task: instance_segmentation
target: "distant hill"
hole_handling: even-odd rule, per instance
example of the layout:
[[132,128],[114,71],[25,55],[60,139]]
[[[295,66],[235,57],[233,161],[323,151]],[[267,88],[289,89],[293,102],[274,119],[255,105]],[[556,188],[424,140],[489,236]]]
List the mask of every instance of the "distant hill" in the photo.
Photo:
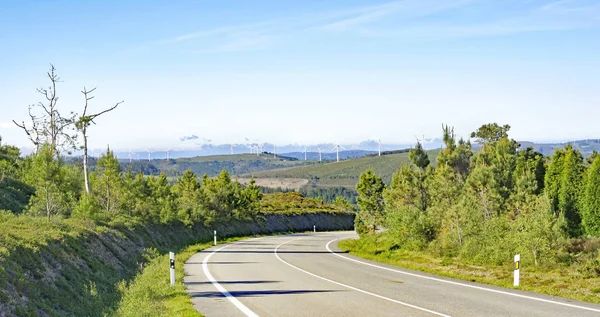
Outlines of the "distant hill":
[[593,150],[600,152],[600,139],[590,139],[586,140],[582,140],[572,141],[561,143],[537,143],[526,141],[519,141],[522,150],[528,147],[533,147],[535,151],[539,152],[546,156],[551,156],[556,149],[562,148],[571,143],[574,148],[579,150],[584,157],[590,156]]
[[[215,176],[224,169],[234,176],[255,172],[273,169],[277,169],[314,164],[319,163],[314,161],[301,161],[294,158],[286,157],[280,157],[274,158],[273,155],[263,153],[259,157],[255,154],[222,155],[212,156],[202,156],[187,158],[169,159],[133,160],[130,164],[129,160],[120,159],[121,166],[123,170],[131,170],[134,172],[141,172],[146,175],[158,175],[161,171],[170,177],[176,177],[182,175],[188,168],[200,176],[206,174],[210,176]],[[94,170],[97,159],[92,157],[90,160],[90,167]],[[72,161],[81,162],[81,157],[77,157],[70,160]]]
[[[356,150],[345,150],[339,152],[339,158],[342,160],[353,158],[357,158],[369,155],[378,154],[374,151]],[[335,152],[322,152],[321,157],[323,161],[335,161],[337,158]],[[299,160],[305,160],[304,152],[292,152],[288,153],[284,153],[281,155],[288,157],[295,158]],[[306,155],[307,160],[319,160],[319,152],[307,152]]]
[[[297,166],[288,168],[248,173],[246,177],[252,176],[256,178],[276,178],[305,179],[309,180],[310,185],[321,187],[335,187],[340,186],[354,188],[359,178],[360,174],[369,168],[373,169],[375,173],[383,178],[384,182],[389,183],[393,174],[399,167],[403,163],[409,162],[408,151],[402,151],[402,153],[390,154],[379,156],[369,156],[337,162],[332,162],[308,165],[309,166]],[[434,165],[439,152],[439,150],[428,150],[430,160]]]

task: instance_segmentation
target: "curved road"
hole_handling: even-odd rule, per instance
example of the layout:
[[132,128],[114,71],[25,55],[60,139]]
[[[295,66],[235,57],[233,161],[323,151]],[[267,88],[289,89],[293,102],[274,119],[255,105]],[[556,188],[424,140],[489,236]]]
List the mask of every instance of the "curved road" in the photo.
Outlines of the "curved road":
[[186,273],[185,282],[197,311],[208,317],[233,316],[398,316],[600,316],[600,305],[568,300],[561,298],[461,281],[395,267],[361,259],[342,252],[337,247],[337,240],[356,236],[353,232],[332,232],[328,233],[300,234],[256,238],[210,248],[191,257],[184,266]]

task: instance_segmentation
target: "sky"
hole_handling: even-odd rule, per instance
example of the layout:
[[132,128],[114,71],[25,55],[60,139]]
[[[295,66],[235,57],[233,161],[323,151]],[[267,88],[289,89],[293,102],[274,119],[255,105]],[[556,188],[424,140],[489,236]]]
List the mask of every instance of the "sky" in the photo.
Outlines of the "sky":
[[[52,62],[61,78],[57,91],[62,114],[83,111],[82,88],[97,88],[89,110],[100,111],[124,101],[116,110],[99,117],[89,131],[90,148],[172,148],[209,143],[267,142],[277,144],[355,143],[378,138],[384,143],[408,143],[423,135],[427,138],[441,137],[441,124],[453,125],[458,136],[467,136],[484,123],[511,124],[511,138],[540,142],[600,138],[600,35],[600,1],[582,0],[543,1],[537,0],[427,0],[375,1],[348,0],[256,1],[208,0],[130,1],[0,0],[0,133],[4,142],[24,147],[30,146],[24,133],[10,122],[28,119],[28,106],[43,100],[35,89],[49,85],[46,74]],[[193,142],[180,140],[189,135],[199,136]]]

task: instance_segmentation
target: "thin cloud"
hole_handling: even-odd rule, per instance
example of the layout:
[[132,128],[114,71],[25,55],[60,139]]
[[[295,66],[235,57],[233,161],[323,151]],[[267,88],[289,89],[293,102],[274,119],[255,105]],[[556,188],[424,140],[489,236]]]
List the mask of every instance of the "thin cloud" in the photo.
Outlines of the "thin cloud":
[[[587,5],[580,1],[560,1],[537,7],[523,9],[516,13],[484,22],[471,22],[467,20],[459,22],[455,21],[440,20],[435,22],[420,20],[418,15],[414,14],[420,10],[409,10],[414,16],[407,16],[408,22],[398,24],[392,27],[388,26],[384,27],[380,26],[372,19],[366,23],[370,19],[348,20],[325,26],[321,29],[338,31],[342,30],[354,33],[361,36],[413,40],[444,40],[461,38],[499,36],[523,33],[570,30],[594,27],[600,25],[600,5]],[[452,4],[446,2],[446,5],[422,7],[421,16],[428,15],[453,9],[471,4],[487,4],[483,1],[465,1],[461,2],[457,1]],[[487,10],[493,10],[489,1]],[[407,9],[402,12],[407,14]],[[379,17],[384,18],[383,13]]]
[[188,136],[184,136],[179,138],[181,142],[187,142],[185,141],[195,140],[199,138],[199,137],[195,135],[192,135]]
[[[161,42],[170,44],[189,43],[184,52],[200,53],[233,52],[266,49],[281,39],[302,34],[331,36],[342,33],[364,37],[378,37],[402,40],[443,40],[472,37],[498,36],[524,33],[588,28],[599,25],[600,5],[579,0],[564,0],[551,2],[535,7],[522,3],[518,9],[503,11],[498,2],[487,0],[404,0],[381,3],[376,5],[341,9],[336,11],[314,12],[301,16],[293,16],[247,24],[225,26],[179,35]],[[460,19],[448,18],[453,16],[455,10],[478,11],[476,15],[464,16]],[[486,15],[491,15],[487,21],[481,22]],[[194,41],[202,37],[203,41]],[[432,19],[437,14],[440,18]]]
[[358,26],[375,23],[385,18],[395,16],[402,15],[410,17],[421,17],[430,15],[434,13],[456,8],[464,6],[474,2],[473,0],[457,0],[453,1],[435,0],[424,1],[420,0],[405,0],[386,3],[381,5],[370,7],[363,11],[353,16],[317,27],[324,30],[339,31],[345,31]]

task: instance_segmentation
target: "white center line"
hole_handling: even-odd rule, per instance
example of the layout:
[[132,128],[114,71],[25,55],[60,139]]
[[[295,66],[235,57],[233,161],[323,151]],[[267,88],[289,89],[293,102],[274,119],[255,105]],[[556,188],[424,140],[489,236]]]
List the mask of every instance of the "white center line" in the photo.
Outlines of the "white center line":
[[397,273],[430,280],[476,289],[491,292],[517,297],[564,306],[597,312],[600,312],[600,309],[596,309],[588,307],[565,303],[519,294],[503,291],[472,285],[451,281],[427,276],[406,272],[385,267],[361,261],[343,256],[334,252],[330,248],[330,244],[335,241],[340,240],[346,238],[338,238],[328,242],[326,245],[327,250],[334,255],[346,260],[373,267]]
[[275,256],[282,262],[287,265],[307,274],[334,284],[347,288],[369,295],[392,302],[413,308],[419,310],[440,316],[449,317],[451,316],[441,313],[437,312],[424,308],[393,299],[367,291],[335,281],[326,278],[307,271],[291,264],[281,259],[277,252],[280,247],[290,242],[297,240],[302,238],[296,238],[283,243],[277,246],[274,251]]

